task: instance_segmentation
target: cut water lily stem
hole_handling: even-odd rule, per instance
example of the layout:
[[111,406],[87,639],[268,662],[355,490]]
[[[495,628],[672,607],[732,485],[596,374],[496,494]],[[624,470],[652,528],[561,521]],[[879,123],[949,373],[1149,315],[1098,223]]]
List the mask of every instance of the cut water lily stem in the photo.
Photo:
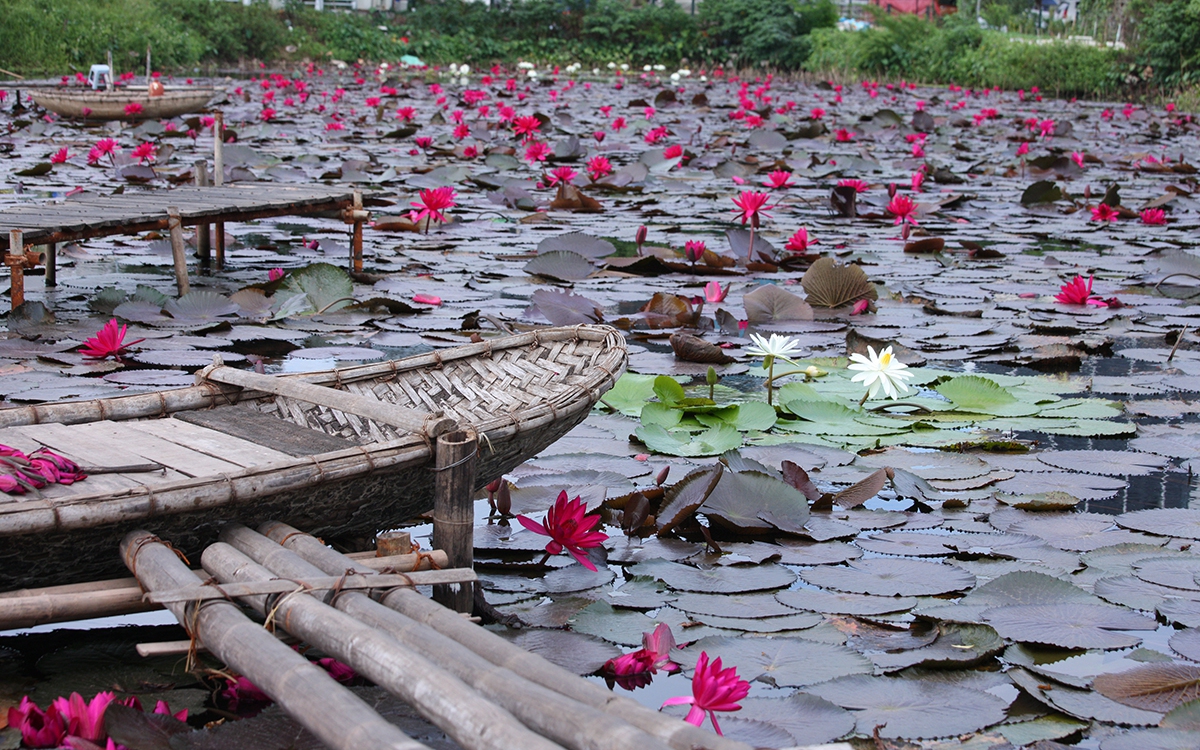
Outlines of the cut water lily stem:
[[1168,363],[1172,361],[1179,346],[1188,331],[1188,326],[1185,325],[1181,331],[1177,334],[1176,340],[1166,360]]

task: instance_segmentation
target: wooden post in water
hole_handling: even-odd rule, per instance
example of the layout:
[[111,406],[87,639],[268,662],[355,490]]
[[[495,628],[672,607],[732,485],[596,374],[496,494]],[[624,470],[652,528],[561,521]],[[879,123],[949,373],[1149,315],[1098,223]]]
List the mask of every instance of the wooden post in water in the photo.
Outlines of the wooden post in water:
[[[486,700],[459,679],[435,665],[414,649],[406,648],[387,635],[360,622],[301,590],[274,600],[264,596],[243,597],[258,612],[274,611],[274,616],[292,634],[351,665],[356,671],[405,701],[468,750],[563,750],[560,746],[528,730],[504,710]],[[265,581],[281,576],[299,580],[323,576],[324,572],[254,531],[238,524],[229,524],[221,532],[222,541],[207,548],[202,556],[202,566],[224,584],[233,581]],[[357,595],[346,591],[336,594],[327,591],[326,598]]]
[[[202,262],[202,268],[210,263],[210,224],[198,224],[196,228],[197,246],[197,255]],[[206,161],[197,159],[194,163],[194,183],[196,187],[208,187],[209,182]]]
[[[428,750],[426,746],[407,737],[396,727],[382,718],[363,701],[331,678],[327,672],[280,642],[268,631],[245,616],[235,603],[221,599],[198,606],[193,602],[177,602],[168,606],[176,619],[222,661],[249,679],[327,746],[340,750],[358,750],[362,748],[387,748],[391,750]],[[146,590],[202,585],[204,581],[178,558],[175,551],[148,531],[133,531],[121,543],[122,559]]]
[[11,305],[13,309],[24,303],[24,247],[23,232],[19,230],[10,230],[10,238],[8,252],[4,259],[4,263],[10,267],[10,294]]
[[52,288],[57,286],[56,274],[57,258],[57,243],[48,243],[46,246],[46,260],[45,265],[44,286],[48,288]]
[[363,243],[362,194],[360,190],[353,190],[352,215],[353,219],[351,243],[351,266],[354,273],[361,273],[363,269]]
[[[474,492],[478,439],[474,430],[470,427],[438,435],[435,451],[435,493],[433,547],[445,551],[452,567],[473,568],[473,536],[474,516],[472,496]],[[434,586],[433,596],[435,601],[460,612],[469,613],[473,610],[473,587],[460,584]]]
[[189,283],[187,269],[187,265],[180,213],[178,208],[171,205],[168,209],[168,223],[178,295],[181,296],[189,292]]
[[[224,131],[223,112],[219,110],[214,113],[214,165],[213,186],[222,187],[224,183],[224,168],[223,153]],[[215,265],[218,270],[223,269],[225,260],[225,241],[224,222],[215,222],[213,226],[214,232],[215,256]]]

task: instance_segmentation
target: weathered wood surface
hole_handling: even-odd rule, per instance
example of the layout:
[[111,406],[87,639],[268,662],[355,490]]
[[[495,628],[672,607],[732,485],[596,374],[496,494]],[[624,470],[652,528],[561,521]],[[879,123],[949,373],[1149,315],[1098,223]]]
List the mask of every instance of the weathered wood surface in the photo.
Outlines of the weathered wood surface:
[[[166,229],[168,221],[167,206],[178,206],[182,226],[243,221],[287,215],[300,215],[342,210],[354,206],[354,191],[343,187],[316,185],[299,186],[255,184],[223,187],[184,187],[167,190],[108,196],[85,195],[67,202],[12,206],[0,212],[0,230],[22,229],[26,244],[73,241],[107,235]],[[6,230],[0,236],[0,248],[7,248],[9,241]]]
[[231,440],[252,444],[281,455],[278,460],[285,460],[289,457],[301,457],[350,448],[357,444],[347,439],[297,425],[249,406],[236,406],[218,409],[177,412],[172,421],[204,428],[207,432],[225,435]]
[[[159,609],[163,606],[146,600],[145,594],[135,578],[122,578],[52,587],[31,588],[0,593],[0,630],[32,627],[43,624],[129,614]],[[410,553],[377,557],[370,553],[353,553],[346,556],[367,568],[387,573],[421,571],[447,568],[448,561],[444,551],[434,550],[417,554]]]
[[[468,750],[562,750],[561,746],[530,731],[505,710],[485,699],[466,683],[380,631],[362,623],[325,603],[322,591],[274,598],[250,596],[242,599],[259,613],[273,612],[276,621],[289,632],[352,666],[356,671],[413,706],[423,716]],[[264,581],[282,575],[321,575],[321,571],[247,527],[232,525],[221,531],[222,542],[208,547],[202,555],[203,567],[223,584],[235,581]],[[246,554],[247,545],[267,550],[257,561]],[[300,562],[285,570],[288,557]],[[351,592],[338,596],[357,596]],[[211,649],[217,644],[206,642]]]
[[[634,700],[616,695],[600,685],[583,679],[537,655],[528,652],[410,589],[396,589],[382,598],[381,603],[410,619],[456,642],[450,648],[451,653],[470,652],[490,663],[575,702],[618,717],[678,750],[749,750],[749,745],[721,737],[682,721],[646,708]],[[342,573],[349,570],[369,576],[369,570],[356,561],[327,547],[314,537],[281,523],[271,522],[260,527],[260,531],[274,542],[295,553],[325,573]],[[263,562],[274,570],[276,562],[274,557]]]
[[[630,724],[621,717],[580,703],[535,683],[507,669],[491,663],[429,627],[420,624],[362,594],[347,594],[336,598],[334,606],[358,620],[375,627],[448,671],[514,715],[531,728],[572,750],[623,750],[628,747],[643,750],[670,750],[667,744]],[[282,576],[296,576],[306,572],[321,573],[321,569],[294,552],[263,548],[263,543],[243,533],[238,535],[235,544],[252,557],[270,557],[269,569]],[[377,577],[348,558],[329,555],[328,565],[350,565],[366,579]],[[274,536],[294,534],[281,524],[270,524],[262,527]]]
[[[363,748],[388,748],[392,750],[418,750],[428,747],[411,739],[372,710],[366,703],[331,678],[327,672],[279,641],[268,631],[248,618],[234,602],[215,600],[200,606],[183,603],[172,604],[169,608],[180,624],[204,642],[210,651],[233,669],[244,675],[326,745],[337,750],[359,750]],[[121,545],[121,554],[127,566],[147,590],[199,585],[203,580],[177,558],[174,551],[148,532],[136,531],[126,536]]]

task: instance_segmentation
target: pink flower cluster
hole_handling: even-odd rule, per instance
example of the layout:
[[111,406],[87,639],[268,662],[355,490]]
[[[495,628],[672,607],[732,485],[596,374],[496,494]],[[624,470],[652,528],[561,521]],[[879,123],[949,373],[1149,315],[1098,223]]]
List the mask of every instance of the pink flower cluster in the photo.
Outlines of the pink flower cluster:
[[23,494],[30,490],[36,490],[55,483],[68,485],[87,477],[74,462],[43,447],[36,450],[28,455],[17,449],[8,446],[0,445],[0,470],[6,473],[0,473],[0,491],[10,494]]
[[[114,703],[144,710],[136,695],[119,701],[113,692],[102,692],[95,695],[91,701],[87,701],[78,693],[72,693],[69,698],[57,697],[44,711],[25,696],[17,707],[8,709],[8,725],[19,730],[25,746],[32,748],[55,748],[67,745],[74,746],[71,740],[77,738],[93,743],[105,740],[104,715],[109,705]],[[152,711],[156,714],[172,715],[168,703],[160,700]],[[186,721],[188,712],[185,708],[173,716],[180,721]],[[106,750],[114,750],[119,747],[108,737]]]

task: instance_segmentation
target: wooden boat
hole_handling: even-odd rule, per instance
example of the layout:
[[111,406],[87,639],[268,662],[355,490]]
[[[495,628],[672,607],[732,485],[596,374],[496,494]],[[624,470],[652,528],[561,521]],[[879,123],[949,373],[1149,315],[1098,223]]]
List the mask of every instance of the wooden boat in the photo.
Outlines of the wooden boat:
[[[171,118],[203,109],[208,103],[222,92],[214,87],[190,87],[167,88],[162,95],[151,97],[146,88],[123,87],[110,90],[96,90],[64,87],[52,88],[30,88],[28,92],[37,104],[64,117],[94,120],[138,120]],[[141,104],[141,111],[131,114],[126,112],[126,107],[131,103]]]
[[[402,359],[295,376],[273,377],[227,367],[206,368],[192,387],[106,399],[46,404],[0,410],[0,443],[29,452],[43,445],[83,465],[109,467],[116,473],[97,473],[70,486],[51,485],[35,495],[0,495],[0,590],[71,583],[127,574],[117,552],[122,535],[134,528],[145,528],[169,540],[186,555],[197,554],[214,539],[222,523],[236,520],[252,527],[272,518],[327,538],[366,538],[433,508],[432,435],[452,425],[473,427],[479,433],[478,488],[537,454],[578,424],[624,371],[628,354],[623,336],[611,327],[586,325],[538,330]],[[156,471],[129,471],[128,467],[149,462],[162,465]],[[228,384],[254,381],[254,388]]]

